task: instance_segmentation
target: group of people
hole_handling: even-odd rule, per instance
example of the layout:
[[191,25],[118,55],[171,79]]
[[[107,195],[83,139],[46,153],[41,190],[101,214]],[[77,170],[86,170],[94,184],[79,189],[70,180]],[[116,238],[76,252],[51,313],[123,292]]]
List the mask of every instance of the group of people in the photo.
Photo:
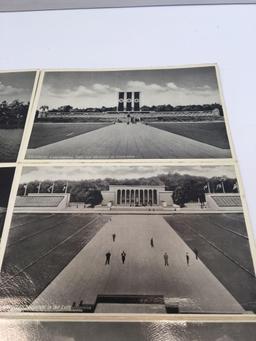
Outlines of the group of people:
[[[109,265],[110,263],[111,254],[110,251],[108,251],[105,256],[106,257],[105,261],[105,265]],[[121,260],[124,265],[126,258],[126,252],[123,250],[121,254]],[[114,233],[113,232],[112,237],[113,242],[115,242],[116,238],[116,234]]]
[[[165,252],[163,256],[164,260],[164,266],[169,266],[169,256],[167,252]],[[105,255],[106,259],[105,260],[105,265],[109,265],[110,263],[111,254],[109,250]],[[121,254],[121,258],[122,264],[124,264],[127,256],[126,252],[123,250]],[[187,254],[185,254],[187,266],[189,266],[190,262],[190,256],[188,252],[185,253]],[[194,248],[194,251],[195,255],[197,261],[199,257],[199,253],[198,249]],[[154,240],[151,236],[150,243],[151,248],[154,248]],[[113,242],[115,242],[116,238],[116,234],[114,233],[113,232],[112,237]]]
[[[166,251],[163,256],[164,260],[164,264],[165,266],[169,266],[169,260],[168,262],[169,257]],[[191,265],[190,264],[190,256],[188,252],[185,253],[187,254],[185,254],[187,266]],[[193,250],[195,254],[196,259],[197,261],[199,257],[199,253],[198,249],[194,248],[196,249]]]

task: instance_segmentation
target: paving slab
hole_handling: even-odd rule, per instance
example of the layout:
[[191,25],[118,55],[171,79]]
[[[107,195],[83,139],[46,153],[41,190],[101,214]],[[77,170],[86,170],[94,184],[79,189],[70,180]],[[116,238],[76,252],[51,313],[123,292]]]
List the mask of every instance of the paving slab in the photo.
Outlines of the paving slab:
[[[167,300],[180,302],[181,312],[202,313],[244,313],[243,308],[200,260],[196,260],[193,252],[161,216],[121,215],[123,216],[114,215],[97,234],[38,297],[28,309],[46,311],[58,307],[70,308],[74,301],[78,304],[81,300],[88,304],[94,304],[98,294],[103,295],[163,295]],[[108,250],[111,254],[110,265],[105,265],[105,255]],[[163,255],[166,251],[169,256],[169,266],[165,266]],[[124,265],[121,261],[121,253],[124,249],[127,255]],[[186,263],[186,251],[190,256],[190,265]],[[154,238],[154,247],[150,247],[150,238]],[[116,233],[116,239],[113,243],[112,233]]]
[[142,159],[175,158],[226,158],[231,157],[230,149],[223,149],[185,137],[165,131],[140,123],[134,124],[118,123],[61,141],[45,146],[33,149],[28,149],[26,157],[30,159],[116,159],[136,158]]

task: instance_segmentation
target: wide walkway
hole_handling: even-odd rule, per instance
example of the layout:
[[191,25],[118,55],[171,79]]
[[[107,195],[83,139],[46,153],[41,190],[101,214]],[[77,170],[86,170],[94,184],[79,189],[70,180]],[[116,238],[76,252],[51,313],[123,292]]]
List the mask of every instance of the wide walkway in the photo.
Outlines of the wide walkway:
[[72,138],[34,149],[28,149],[27,158],[32,159],[65,159],[63,158],[73,159],[102,158],[106,159],[138,158],[142,159],[161,158],[225,158],[230,157],[230,151],[216,147],[188,138],[165,131],[139,123],[135,124],[118,123],[89,132]]
[[[239,304],[200,260],[196,260],[192,251],[161,216],[119,215],[112,217],[98,233],[62,271],[31,305],[30,309],[43,310],[51,309],[54,305],[58,307],[65,306],[69,309],[74,301],[77,305],[82,299],[84,303],[93,304],[98,294],[124,295],[135,294],[163,295],[171,301],[179,301],[181,312],[208,313],[243,313],[243,309]],[[110,265],[105,265],[105,255],[108,250],[111,254]],[[165,266],[163,255],[166,251],[169,256],[169,266]],[[127,255],[124,265],[121,261],[121,253],[124,249]],[[190,265],[186,263],[186,251],[190,256]],[[151,236],[154,240],[154,247],[150,247]],[[112,233],[116,233],[116,239],[113,243]]]

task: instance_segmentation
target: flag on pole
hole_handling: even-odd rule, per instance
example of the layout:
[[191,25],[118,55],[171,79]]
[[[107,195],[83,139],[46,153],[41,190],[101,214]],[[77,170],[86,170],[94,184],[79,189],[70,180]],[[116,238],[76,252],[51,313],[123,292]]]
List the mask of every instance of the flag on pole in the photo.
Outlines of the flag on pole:
[[39,183],[36,187],[38,191],[38,193],[40,193],[41,185],[41,183]]
[[222,186],[221,183],[217,184],[216,189],[216,190],[221,189],[222,189]]
[[238,190],[238,183],[236,181],[233,186],[233,190]]
[[26,184],[23,185],[24,191],[24,195],[25,197],[27,193],[27,189],[28,185]]
[[47,190],[50,194],[50,192],[53,193],[54,189],[54,181],[53,183]]
[[207,184],[203,187],[204,191],[208,191],[208,185]]
[[62,189],[64,193],[67,193],[68,187],[68,182],[66,182],[66,183],[63,187]]

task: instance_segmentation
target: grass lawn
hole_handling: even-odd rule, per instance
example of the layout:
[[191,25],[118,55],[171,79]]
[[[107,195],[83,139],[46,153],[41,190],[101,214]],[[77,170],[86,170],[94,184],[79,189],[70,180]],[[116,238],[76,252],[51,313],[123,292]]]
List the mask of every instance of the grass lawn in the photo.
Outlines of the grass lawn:
[[200,142],[206,143],[213,146],[225,149],[230,149],[229,145],[225,126],[225,122],[192,122],[194,123],[188,122],[167,122],[163,123],[148,123],[148,125],[153,127],[167,131],[176,134],[193,139]]
[[252,259],[248,240],[229,231],[222,229],[221,226],[238,233],[245,232],[246,229],[242,214],[207,214],[203,215],[197,214],[187,214],[185,215],[180,215],[166,216],[165,219],[187,244],[192,250],[196,248],[199,252],[199,258],[217,278],[230,292],[243,307],[247,310],[251,310],[256,312],[256,281],[254,276],[246,271],[254,273]]
[[[0,293],[1,299],[5,300],[7,287],[10,300],[15,297],[19,298],[19,305],[23,306],[29,303],[38,296],[41,292],[95,235],[107,221],[107,217],[90,214],[86,215],[74,214],[27,214],[27,223],[25,223],[24,214],[21,214],[22,220],[22,225],[16,225],[19,215],[15,213],[15,227],[11,227],[2,268],[3,272],[0,281],[3,291]],[[14,276],[12,280],[6,283],[6,278]],[[15,298],[13,303],[17,304]]]
[[83,134],[109,125],[109,123],[35,123],[32,131],[29,143],[29,148],[36,148],[71,138],[75,136]]
[[14,162],[16,161],[23,133],[23,129],[0,129],[0,162]]

